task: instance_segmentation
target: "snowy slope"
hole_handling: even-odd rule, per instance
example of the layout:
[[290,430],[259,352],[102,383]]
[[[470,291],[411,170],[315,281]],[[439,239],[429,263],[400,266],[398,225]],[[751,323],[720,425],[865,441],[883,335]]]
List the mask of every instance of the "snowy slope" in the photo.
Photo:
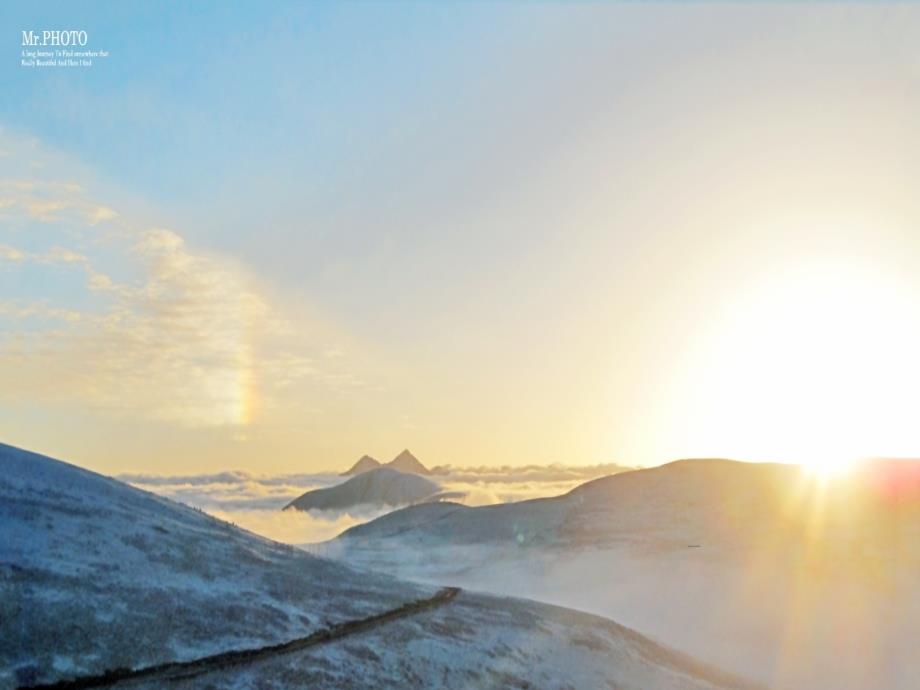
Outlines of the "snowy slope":
[[[0,688],[100,672],[117,667],[134,668],[289,640],[336,623],[370,616],[433,594],[436,589],[359,571],[265,540],[191,509],[62,462],[0,444]],[[709,690],[743,687],[739,681],[661,647],[609,621],[533,603],[465,593],[442,608],[316,648],[187,681],[181,687],[222,688],[410,687],[459,688],[474,685],[507,686],[527,682],[547,688],[584,687]]]
[[653,690],[754,690],[758,687],[661,646],[609,620],[535,602],[463,592],[452,604],[418,617],[400,621],[340,644],[319,647],[300,655],[282,658],[234,673],[214,673],[191,682],[172,685],[177,690],[191,690],[199,688],[286,690],[301,688],[312,690],[390,690],[408,688],[443,690],[515,689],[566,690],[580,689]]
[[4,688],[17,668],[34,666],[47,672],[47,677],[194,657],[224,649],[281,641],[354,616],[385,609],[434,591],[384,577],[357,572],[256,536],[194,510],[71,465],[0,444],[0,684]]
[[375,505],[404,506],[431,497],[440,491],[439,485],[423,477],[405,473],[386,467],[381,467],[357,475],[336,486],[308,491],[284,507],[285,511],[290,508],[301,510],[341,510],[362,505]]
[[315,547],[319,552],[422,581],[448,580],[464,586],[536,598],[605,615],[701,658],[779,688],[911,689],[920,670],[914,650],[920,647],[920,506],[910,466],[877,464],[849,478],[826,484],[790,466],[713,460],[684,462],[593,480],[561,497],[474,508],[447,504],[413,506],[351,529],[332,542]]

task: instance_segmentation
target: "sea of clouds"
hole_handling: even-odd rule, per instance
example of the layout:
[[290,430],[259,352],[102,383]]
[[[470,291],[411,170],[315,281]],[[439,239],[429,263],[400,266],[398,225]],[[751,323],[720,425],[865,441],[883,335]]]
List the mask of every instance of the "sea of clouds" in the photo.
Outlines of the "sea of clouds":
[[[118,478],[138,487],[203,510],[208,513],[254,532],[285,543],[306,544],[329,540],[352,526],[374,519],[394,509],[388,506],[362,505],[343,511],[282,511],[285,505],[307,491],[332,486],[349,479],[334,473],[259,475],[243,471],[224,471],[219,473],[169,476],[125,473]],[[443,491],[463,498],[452,498],[470,506],[509,502],[564,494],[585,481],[627,469],[617,465],[608,464],[579,467],[556,465],[543,466],[439,468],[430,478],[441,486]]]

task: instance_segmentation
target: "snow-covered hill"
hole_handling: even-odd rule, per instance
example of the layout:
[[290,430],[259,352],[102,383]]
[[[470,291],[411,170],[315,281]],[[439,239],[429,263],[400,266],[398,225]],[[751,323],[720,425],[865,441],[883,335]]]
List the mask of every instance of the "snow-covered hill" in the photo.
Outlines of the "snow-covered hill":
[[249,690],[255,688],[321,690],[388,690],[410,688],[430,690],[529,689],[552,690],[594,689],[641,690],[761,690],[765,689],[674,652],[610,620],[531,601],[463,592],[453,603],[424,616],[398,621],[340,644],[317,647],[297,656],[283,658],[231,673],[214,673],[191,682],[170,685],[178,690],[208,689]]
[[370,505],[383,506],[404,506],[436,495],[441,490],[439,485],[423,477],[398,471],[387,467],[380,467],[355,476],[336,486],[308,491],[285,506],[284,509],[311,510],[344,510],[358,506]]
[[166,660],[193,658],[220,650],[282,641],[334,622],[391,607],[435,590],[360,572],[259,537],[187,507],[71,465],[0,444],[0,687],[7,687],[18,668],[24,677],[32,666],[43,679],[122,666],[146,665]]
[[415,505],[350,529],[337,540],[317,547],[320,552],[423,581],[448,580],[470,587],[537,598],[606,615],[690,653],[779,688],[911,689],[920,669],[913,650],[920,647],[920,508],[913,465],[876,463],[851,477],[825,483],[793,466],[710,460],[676,462],[662,467],[619,474],[591,481],[560,497],[473,508],[454,504]]
[[[119,667],[134,668],[285,641],[337,623],[371,616],[433,594],[436,589],[356,570],[268,541],[181,505],[59,461],[0,444],[0,688],[90,674]],[[486,687],[614,687],[631,689],[694,690],[744,687],[740,681],[668,650],[610,621],[531,602],[464,593],[447,605],[324,645],[184,681],[176,687],[193,688]],[[159,687],[153,682],[134,682],[134,687]]]

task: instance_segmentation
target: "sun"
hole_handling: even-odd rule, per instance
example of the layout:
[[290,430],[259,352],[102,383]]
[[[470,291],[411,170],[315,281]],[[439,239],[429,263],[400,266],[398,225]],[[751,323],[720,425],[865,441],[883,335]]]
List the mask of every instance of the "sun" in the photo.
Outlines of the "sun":
[[845,473],[858,458],[886,456],[915,456],[919,450],[914,416],[916,391],[920,389],[920,301],[914,292],[869,268],[824,264],[777,272],[765,281],[739,292],[690,348],[683,367],[684,374],[671,390],[680,438],[696,453],[753,460],[798,463],[817,476],[829,477]]

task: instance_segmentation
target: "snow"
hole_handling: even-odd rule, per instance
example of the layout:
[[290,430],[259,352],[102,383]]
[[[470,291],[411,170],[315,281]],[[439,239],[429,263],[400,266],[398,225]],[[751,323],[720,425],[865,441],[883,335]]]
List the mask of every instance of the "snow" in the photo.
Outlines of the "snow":
[[[358,570],[259,537],[197,511],[74,466],[0,444],[0,690],[25,682],[44,682],[121,667],[137,667],[286,641],[338,622],[366,617],[433,594],[436,588]],[[328,688],[609,687],[656,690],[723,690],[746,687],[741,681],[665,648],[611,621],[533,602],[462,592],[458,598],[441,607],[315,648],[180,682],[183,688]]]
[[445,606],[413,618],[401,620],[339,644],[316,647],[301,655],[279,658],[239,672],[213,673],[174,687],[180,690],[203,687],[278,690],[301,686],[312,690],[418,688],[461,690],[472,688],[539,688],[547,690],[582,688],[616,688],[620,690],[714,690],[718,688],[753,688],[741,680],[662,647],[609,620],[528,601],[463,592],[457,599]]
[[309,491],[289,503],[284,509],[293,508],[299,510],[343,510],[362,505],[377,505],[404,506],[433,496],[441,490],[439,485],[423,477],[398,471],[387,467],[380,467],[357,475],[336,486]]
[[399,582],[386,576],[363,573],[262,538],[184,506],[67,464],[0,444],[0,688],[9,686],[17,668],[33,666],[47,671],[49,681],[70,664],[81,673],[190,658],[225,650],[288,640],[329,624],[384,610],[432,592],[434,588]]

